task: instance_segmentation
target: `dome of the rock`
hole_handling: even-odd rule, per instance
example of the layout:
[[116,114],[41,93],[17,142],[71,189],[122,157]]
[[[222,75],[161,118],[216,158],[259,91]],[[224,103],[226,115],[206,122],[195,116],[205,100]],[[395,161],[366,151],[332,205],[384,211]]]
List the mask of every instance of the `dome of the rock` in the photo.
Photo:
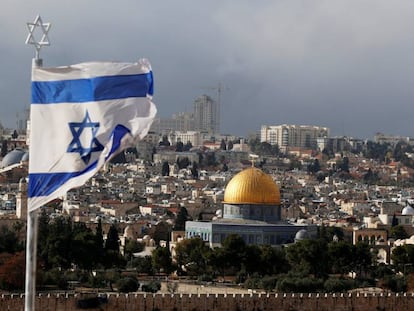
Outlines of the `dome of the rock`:
[[280,193],[279,188],[270,176],[259,169],[254,167],[252,167],[242,171],[233,177],[227,185],[224,195],[224,204],[249,204],[272,205],[280,205]]

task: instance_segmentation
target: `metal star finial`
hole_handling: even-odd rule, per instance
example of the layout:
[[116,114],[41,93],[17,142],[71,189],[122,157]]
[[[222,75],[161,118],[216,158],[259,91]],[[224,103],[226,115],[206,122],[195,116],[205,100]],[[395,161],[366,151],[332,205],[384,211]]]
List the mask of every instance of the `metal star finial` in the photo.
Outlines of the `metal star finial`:
[[[51,23],[43,23],[42,19],[41,18],[38,14],[33,23],[27,23],[27,27],[29,31],[28,37],[27,38],[25,44],[30,44],[34,46],[36,51],[36,59],[39,59],[39,53],[42,46],[49,46],[50,44],[48,36],[48,33],[50,29],[51,25]],[[36,40],[36,35],[37,35],[37,37],[41,36],[41,40]]]

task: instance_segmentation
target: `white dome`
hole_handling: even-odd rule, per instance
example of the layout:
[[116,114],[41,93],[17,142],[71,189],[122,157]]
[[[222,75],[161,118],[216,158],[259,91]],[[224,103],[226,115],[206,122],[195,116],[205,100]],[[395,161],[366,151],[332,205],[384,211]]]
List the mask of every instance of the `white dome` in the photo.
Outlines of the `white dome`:
[[402,211],[402,215],[414,215],[414,208],[413,208],[409,205],[408,205],[404,207]]
[[301,240],[309,239],[309,235],[307,230],[303,229],[302,229],[298,231],[295,236],[295,241],[303,241]]
[[4,156],[4,157],[1,163],[1,167],[4,168],[14,164],[17,164],[21,162],[23,157],[26,153],[24,150],[17,148],[16,148]]

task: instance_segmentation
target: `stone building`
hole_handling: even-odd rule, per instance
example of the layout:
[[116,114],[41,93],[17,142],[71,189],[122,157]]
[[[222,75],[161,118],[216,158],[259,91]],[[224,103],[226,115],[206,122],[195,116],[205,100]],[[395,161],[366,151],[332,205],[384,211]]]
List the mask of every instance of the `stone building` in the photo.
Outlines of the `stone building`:
[[237,234],[242,237],[246,244],[265,245],[270,245],[274,246],[294,242],[295,235],[299,230],[304,229],[308,231],[309,237],[313,237],[317,235],[317,230],[316,226],[310,226],[303,224],[299,225],[286,222],[281,219],[281,214],[280,193],[279,188],[270,175],[268,175],[258,168],[251,167],[242,171],[233,177],[226,186],[222,210],[221,217],[208,222],[196,221],[187,221],[185,228],[185,237],[189,238],[197,236],[201,238],[212,247],[220,246],[226,237],[232,234]]

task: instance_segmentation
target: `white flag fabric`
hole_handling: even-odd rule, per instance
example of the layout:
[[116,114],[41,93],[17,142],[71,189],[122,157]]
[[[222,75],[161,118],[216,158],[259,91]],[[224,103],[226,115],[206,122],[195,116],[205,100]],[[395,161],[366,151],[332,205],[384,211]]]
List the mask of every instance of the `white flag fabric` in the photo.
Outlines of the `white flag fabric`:
[[30,116],[30,132],[28,202],[29,212],[64,194],[72,188],[81,186],[101,168],[112,156],[125,148],[133,145],[146,135],[156,114],[156,107],[151,101],[153,93],[153,77],[150,63],[143,59],[135,63],[92,62],[54,68],[42,68],[34,67],[32,71],[32,100]]

